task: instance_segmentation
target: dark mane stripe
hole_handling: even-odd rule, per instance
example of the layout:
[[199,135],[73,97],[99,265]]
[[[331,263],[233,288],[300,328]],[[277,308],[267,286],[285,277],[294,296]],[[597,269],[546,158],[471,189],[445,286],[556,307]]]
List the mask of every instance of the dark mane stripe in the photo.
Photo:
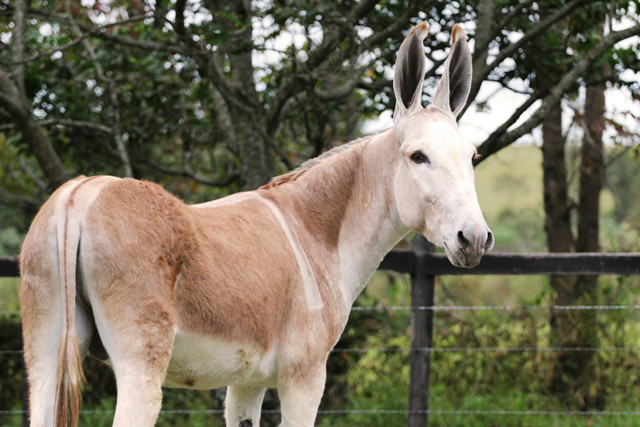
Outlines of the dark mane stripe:
[[378,132],[354,140],[335,147],[314,158],[308,160],[302,163],[298,168],[278,176],[272,178],[269,183],[264,185],[259,189],[268,189],[290,182],[294,181],[310,169],[322,163],[327,159],[369,140],[373,137],[382,132]]

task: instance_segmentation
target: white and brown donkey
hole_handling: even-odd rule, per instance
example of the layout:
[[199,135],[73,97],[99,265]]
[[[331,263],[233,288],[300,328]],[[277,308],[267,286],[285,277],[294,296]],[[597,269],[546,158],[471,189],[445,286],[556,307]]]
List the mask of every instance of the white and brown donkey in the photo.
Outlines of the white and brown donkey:
[[420,105],[426,62],[422,44],[428,29],[423,23],[412,30],[399,49],[393,85],[397,102],[393,128],[336,148],[255,191],[241,193],[204,204],[189,206],[150,182],[104,176],[77,178],[60,187],[42,207],[27,234],[20,256],[24,349],[30,387],[31,426],[75,425],[78,421],[82,357],[89,351],[109,357],[117,380],[117,401],[114,426],[153,426],[161,408],[162,386],[210,389],[228,385],[225,408],[227,426],[259,426],[262,398],[267,387],[278,387],[283,426],[313,426],[324,387],[327,356],[345,327],[351,306],[386,253],[411,230],[424,234],[430,241],[444,248],[453,265],[473,268],[494,242],[477,202],[472,162],[477,150],[457,132],[456,116],[465,104],[470,85],[471,56],[463,31],[457,26],[453,29],[451,50],[432,105],[425,109]]

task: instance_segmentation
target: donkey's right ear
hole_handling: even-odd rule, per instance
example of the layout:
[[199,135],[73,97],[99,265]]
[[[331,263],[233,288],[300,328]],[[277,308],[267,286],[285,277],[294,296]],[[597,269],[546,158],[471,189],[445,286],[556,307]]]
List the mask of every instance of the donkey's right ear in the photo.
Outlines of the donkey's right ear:
[[427,67],[423,43],[428,33],[428,28],[426,23],[421,23],[413,28],[400,46],[396,62],[393,83],[394,92],[396,100],[396,105],[394,115],[394,124],[398,122],[402,117],[410,116],[418,111],[422,108],[421,99],[423,83]]

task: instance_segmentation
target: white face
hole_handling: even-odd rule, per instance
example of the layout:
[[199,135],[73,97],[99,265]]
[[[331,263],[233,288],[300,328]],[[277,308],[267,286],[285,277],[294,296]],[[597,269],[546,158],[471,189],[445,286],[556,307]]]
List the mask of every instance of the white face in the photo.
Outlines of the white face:
[[476,153],[475,147],[463,139],[452,116],[434,108],[428,108],[396,124],[395,131],[400,147],[400,152],[395,169],[394,189],[397,209],[401,220],[405,226],[424,235],[427,239],[436,245],[444,248],[451,263],[461,267],[472,267],[478,264],[483,254],[493,247],[493,236],[484,219],[478,203],[474,182],[473,159]]

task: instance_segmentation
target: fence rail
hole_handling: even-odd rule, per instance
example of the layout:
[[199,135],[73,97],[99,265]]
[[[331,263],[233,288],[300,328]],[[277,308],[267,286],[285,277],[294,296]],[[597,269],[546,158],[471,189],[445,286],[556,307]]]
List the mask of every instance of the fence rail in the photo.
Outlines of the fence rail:
[[479,265],[471,269],[460,268],[451,265],[445,254],[435,253],[427,246],[421,254],[417,255],[414,250],[395,250],[389,253],[380,264],[379,269],[391,270],[404,273],[414,273],[417,261],[423,264],[424,272],[428,276],[451,275],[605,275],[609,274],[622,275],[635,275],[640,274],[640,253],[532,253],[528,254],[506,253],[491,253],[484,255]]
[[[609,254],[597,253],[543,253],[529,254],[497,253],[485,255],[479,265],[473,269],[458,268],[451,265],[443,253],[433,253],[433,247],[419,235],[411,243],[410,249],[392,251],[383,260],[378,269],[389,270],[411,274],[411,307],[354,307],[354,311],[379,309],[410,311],[412,320],[411,348],[345,349],[335,349],[334,353],[377,351],[386,352],[410,352],[410,377],[409,406],[407,410],[389,410],[381,409],[320,411],[318,415],[336,415],[352,413],[370,414],[402,414],[408,416],[408,426],[427,426],[429,415],[465,414],[470,415],[547,415],[640,416],[640,411],[565,411],[447,410],[429,410],[428,405],[431,354],[439,352],[541,352],[558,351],[591,352],[640,351],[638,347],[580,348],[528,347],[510,348],[494,347],[434,348],[432,344],[434,311],[472,310],[518,310],[522,309],[551,310],[639,310],[640,305],[576,306],[434,306],[435,276],[446,275],[640,275],[640,253]],[[0,257],[0,277],[19,277],[17,257]],[[26,411],[8,411],[0,410],[0,414],[26,415]],[[22,350],[3,350],[0,354],[22,354]],[[0,314],[20,314],[6,311]],[[207,413],[218,413],[216,409]]]
[[[479,265],[472,269],[459,268],[451,265],[445,254],[432,252],[427,246],[422,254],[417,255],[415,251],[410,249],[400,249],[394,250],[387,254],[378,268],[385,270],[391,270],[402,273],[413,273],[418,262],[423,265],[425,275],[431,276],[448,275],[603,275],[609,274],[622,275],[640,275],[640,253],[533,253],[529,254],[507,253],[490,253],[485,255]],[[19,277],[18,261],[17,257],[0,257],[0,277]]]
[[0,277],[19,277],[18,258],[16,257],[0,257]]

